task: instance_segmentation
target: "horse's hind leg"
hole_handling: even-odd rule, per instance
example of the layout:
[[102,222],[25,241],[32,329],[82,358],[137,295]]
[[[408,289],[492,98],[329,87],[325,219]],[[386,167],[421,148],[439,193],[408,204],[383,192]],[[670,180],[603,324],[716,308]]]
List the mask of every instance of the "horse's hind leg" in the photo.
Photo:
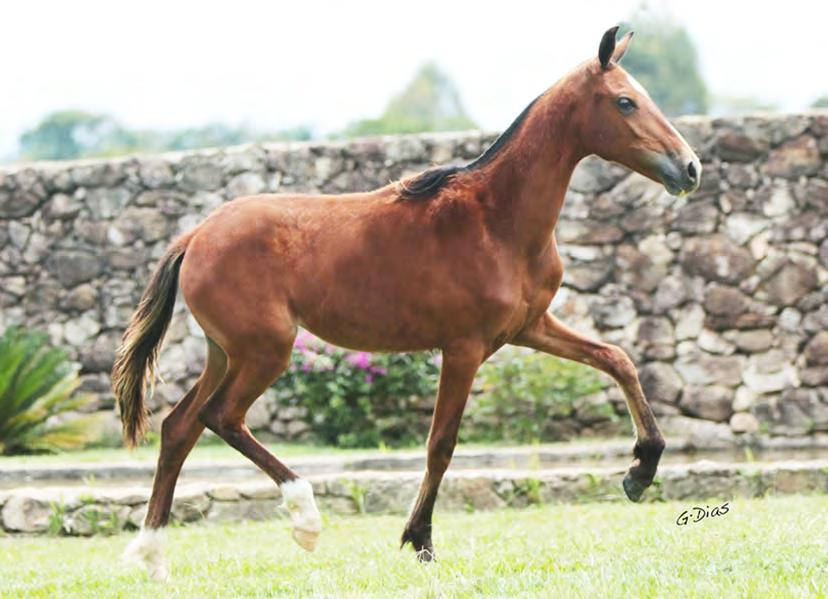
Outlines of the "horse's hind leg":
[[521,333],[513,343],[534,348],[553,355],[587,364],[603,371],[613,377],[625,393],[625,398],[634,422],[636,431],[636,443],[633,450],[634,460],[623,481],[624,490],[630,500],[638,501],[644,491],[653,481],[665,443],[639,382],[635,366],[632,361],[623,350],[616,346],[587,339],[564,325],[547,312],[536,322]]
[[204,371],[193,387],[165,418],[161,428],[161,447],[154,479],[152,492],[143,526],[138,536],[127,548],[126,558],[145,566],[154,579],[167,579],[168,573],[161,551],[159,529],[168,524],[176,482],[185,459],[197,441],[205,426],[198,420],[198,411],[219,383],[226,369],[226,358],[223,352],[215,343],[208,339],[208,350],[207,361]]
[[290,359],[292,338],[276,348],[249,347],[244,353],[230,353],[228,371],[217,389],[200,411],[199,417],[204,424],[258,466],[279,485],[293,524],[293,537],[300,546],[309,551],[314,550],[321,530],[321,518],[314,499],[312,488],[309,482],[300,478],[256,440],[244,422],[245,414],[250,406],[287,367]]

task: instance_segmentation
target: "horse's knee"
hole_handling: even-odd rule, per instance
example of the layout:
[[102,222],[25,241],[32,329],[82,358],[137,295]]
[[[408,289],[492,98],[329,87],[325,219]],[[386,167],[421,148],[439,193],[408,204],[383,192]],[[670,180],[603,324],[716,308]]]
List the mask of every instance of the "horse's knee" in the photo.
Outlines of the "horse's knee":
[[200,422],[208,429],[218,434],[219,422],[216,411],[209,401],[208,403],[201,407],[198,412],[197,416]]
[[229,420],[217,406],[210,401],[199,410],[198,415],[199,421],[207,428],[219,436],[223,438],[230,428]]
[[199,418],[206,428],[213,432],[233,447],[238,448],[242,440],[245,436],[244,423],[237,418],[216,409],[212,406],[206,406],[199,411]]

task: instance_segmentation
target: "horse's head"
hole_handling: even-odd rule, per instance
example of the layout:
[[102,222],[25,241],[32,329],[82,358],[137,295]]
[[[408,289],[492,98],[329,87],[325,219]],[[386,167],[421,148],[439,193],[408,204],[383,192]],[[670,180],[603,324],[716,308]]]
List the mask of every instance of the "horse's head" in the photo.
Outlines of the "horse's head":
[[672,195],[684,195],[696,190],[700,184],[701,168],[699,159],[684,139],[668,121],[641,85],[618,64],[632,37],[632,32],[628,33],[616,44],[617,27],[613,27],[605,33],[600,43],[598,57],[587,62],[581,71],[585,88],[581,92],[581,129],[586,150],[608,160],[620,163],[663,185]]

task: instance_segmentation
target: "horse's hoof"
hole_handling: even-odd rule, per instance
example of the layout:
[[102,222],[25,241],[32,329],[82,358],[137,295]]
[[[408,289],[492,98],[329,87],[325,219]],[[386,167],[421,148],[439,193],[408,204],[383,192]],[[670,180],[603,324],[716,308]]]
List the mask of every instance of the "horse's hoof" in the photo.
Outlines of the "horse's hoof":
[[634,502],[639,502],[644,491],[648,486],[628,474],[623,480],[623,487],[628,499]]
[[292,524],[292,537],[300,547],[310,552],[315,550],[318,538],[322,528],[322,521],[314,497],[312,485],[305,479],[293,479],[280,485],[284,501],[283,507],[288,511]]
[[128,545],[124,553],[123,558],[126,563],[136,565],[144,569],[152,580],[160,582],[167,582],[170,578],[169,570],[163,556],[162,546],[163,537],[160,529],[142,529],[138,534]]
[[295,527],[292,531],[292,537],[300,547],[309,552],[313,552],[316,547],[320,533],[320,531],[303,530]]
[[433,548],[424,548],[416,552],[416,556],[419,563],[429,563],[435,560]]
[[165,564],[159,564],[158,566],[150,568],[148,572],[149,576],[154,581],[162,583],[166,583],[170,581],[170,574],[168,569]]

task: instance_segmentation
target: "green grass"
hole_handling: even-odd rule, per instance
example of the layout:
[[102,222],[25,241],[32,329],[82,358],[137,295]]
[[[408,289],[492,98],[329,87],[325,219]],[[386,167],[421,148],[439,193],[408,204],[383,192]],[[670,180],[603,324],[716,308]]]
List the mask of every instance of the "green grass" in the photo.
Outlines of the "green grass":
[[[0,469],[4,466],[63,464],[70,465],[110,462],[119,463],[138,461],[154,462],[158,458],[159,444],[156,442],[143,445],[135,449],[119,448],[95,448],[51,454],[0,456]],[[363,448],[345,449],[323,445],[304,443],[264,443],[273,454],[281,458],[290,458],[302,456],[357,456],[367,454],[374,454],[378,451],[385,453],[392,453],[417,451],[425,454],[425,438],[423,444],[399,448]],[[188,461],[245,460],[238,452],[216,437],[211,436],[201,439],[188,458]],[[506,447],[515,447],[515,444],[481,443],[466,443],[457,445],[458,449]],[[604,443],[609,439],[597,438],[579,439],[578,443],[584,445]],[[571,442],[545,443],[543,447],[564,446],[571,445]],[[634,440],[630,439],[630,453]]]
[[[39,454],[6,456],[0,457],[0,467],[7,465],[66,464],[114,462],[118,463],[138,461],[154,462],[158,456],[160,445],[156,440],[133,449],[120,448],[91,448],[75,451],[50,454]],[[336,456],[351,455],[356,456],[377,451],[390,452],[424,449],[420,447],[401,448],[345,449],[322,445],[306,443],[265,443],[271,452],[278,457],[321,456],[327,455]],[[217,437],[211,436],[200,439],[187,460],[213,461],[218,460],[246,460],[238,452]]]
[[[4,457],[0,458],[0,468],[4,465],[15,465],[62,464],[73,465],[81,463],[92,464],[106,462],[120,463],[138,461],[154,462],[158,458],[159,445],[145,445],[135,449],[117,448],[94,448],[77,451],[53,454],[23,455]],[[267,445],[273,454],[282,457],[325,455],[357,455],[367,450],[346,450],[329,447],[305,444],[288,444],[272,443]],[[202,442],[194,448],[188,459],[209,461],[218,460],[244,460],[245,458],[232,448],[220,441],[206,443]]]
[[403,517],[365,516],[328,518],[318,552],[305,555],[289,538],[286,521],[179,528],[169,530],[167,553],[171,557],[173,578],[166,586],[148,581],[141,572],[121,565],[117,559],[131,535],[102,538],[0,538],[0,595],[7,597],[237,597],[241,596],[330,597],[670,597],[828,597],[828,498],[821,496],[736,500],[726,515],[679,528],[674,521],[693,503],[561,505],[491,513],[439,513],[434,536],[440,562],[428,565],[416,564],[411,550],[397,551]]

